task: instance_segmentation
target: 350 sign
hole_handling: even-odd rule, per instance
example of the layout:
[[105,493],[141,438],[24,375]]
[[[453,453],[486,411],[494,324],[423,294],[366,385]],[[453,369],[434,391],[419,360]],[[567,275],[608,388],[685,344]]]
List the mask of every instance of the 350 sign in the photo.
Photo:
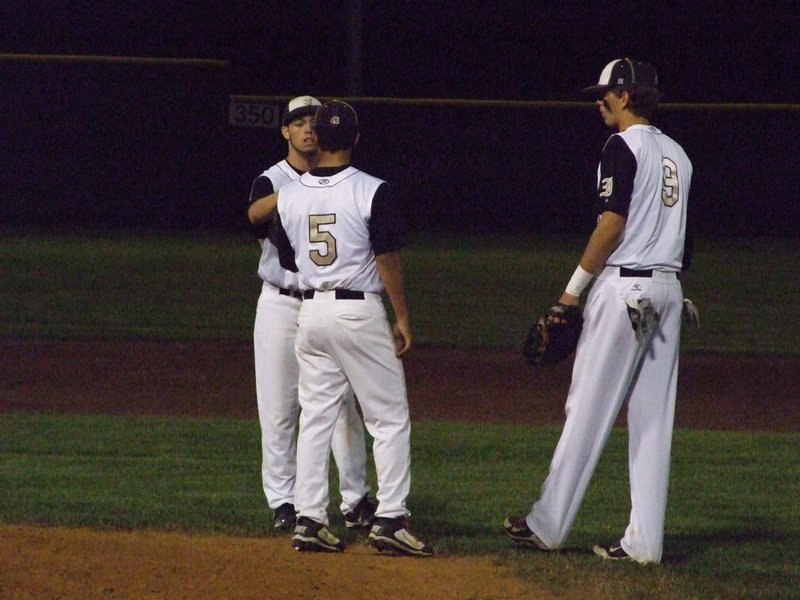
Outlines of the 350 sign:
[[229,125],[236,126],[277,128],[280,124],[280,105],[260,102],[240,101],[231,99],[228,112]]

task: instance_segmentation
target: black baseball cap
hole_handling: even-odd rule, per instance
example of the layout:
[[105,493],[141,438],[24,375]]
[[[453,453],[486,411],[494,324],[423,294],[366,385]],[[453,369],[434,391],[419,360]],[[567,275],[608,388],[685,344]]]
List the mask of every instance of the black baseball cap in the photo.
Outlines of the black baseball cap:
[[324,104],[317,110],[314,122],[314,126],[320,147],[329,151],[348,149],[354,146],[359,130],[358,117],[352,106],[345,102],[338,100],[334,100]]
[[615,87],[627,85],[638,85],[658,88],[658,78],[654,67],[648,63],[634,59],[624,58],[614,60],[607,64],[601,73],[598,84],[584,88],[580,91],[589,94],[598,94],[603,93]]
[[297,118],[309,115],[314,115],[322,102],[311,96],[306,95],[294,98],[288,103],[284,111],[281,124],[286,125]]

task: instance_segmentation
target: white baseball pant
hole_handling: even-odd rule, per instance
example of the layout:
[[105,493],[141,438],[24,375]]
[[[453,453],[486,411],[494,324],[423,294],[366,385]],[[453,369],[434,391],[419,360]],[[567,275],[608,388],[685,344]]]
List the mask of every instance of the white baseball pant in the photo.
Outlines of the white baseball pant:
[[340,407],[342,394],[350,382],[363,412],[365,426],[374,439],[373,451],[378,481],[376,517],[394,517],[408,515],[406,500],[410,490],[410,423],[404,374],[401,360],[395,356],[394,342],[380,294],[366,293],[363,300],[335,299],[335,291],[316,292],[313,299],[305,300],[300,310],[296,349],[300,369],[299,396],[302,409],[298,442],[297,482],[295,495],[298,514],[328,525],[327,507],[329,502],[328,479],[328,447]]
[[[254,329],[254,345],[257,403],[261,434],[262,456],[262,484],[269,506],[274,509],[287,502],[295,504],[297,456],[296,436],[300,410],[298,395],[298,381],[299,371],[294,347],[297,330],[297,320],[302,301],[294,297],[281,295],[278,288],[264,281],[258,301]],[[343,513],[352,510],[369,489],[366,479],[366,444],[363,424],[356,408],[352,392],[348,387],[341,389],[342,407],[332,432],[331,447],[338,468],[342,502],[340,507]]]
[[[527,517],[527,525],[551,549],[560,548],[569,534],[589,483],[623,402],[627,401],[631,514],[621,545],[632,558],[641,562],[660,562],[662,551],[677,380],[682,298],[681,286],[675,274],[655,272],[652,278],[620,278],[618,268],[606,267],[599,276],[588,296],[584,310],[584,329],[577,348],[571,384],[566,404],[566,421],[538,500]],[[627,311],[625,297],[632,294],[650,299],[661,318],[657,328],[637,343]]]

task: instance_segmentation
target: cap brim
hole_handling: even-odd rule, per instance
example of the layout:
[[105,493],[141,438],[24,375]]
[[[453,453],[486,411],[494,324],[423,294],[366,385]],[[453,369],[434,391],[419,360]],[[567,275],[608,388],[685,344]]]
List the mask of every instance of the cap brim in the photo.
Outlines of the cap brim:
[[581,93],[586,94],[596,94],[602,92],[604,93],[612,87],[608,85],[595,85],[593,86],[586,87],[581,90]]
[[315,105],[310,106],[305,106],[296,109],[286,114],[283,119],[283,124],[285,125],[295,119],[306,116],[311,116],[315,115],[319,107],[320,106]]

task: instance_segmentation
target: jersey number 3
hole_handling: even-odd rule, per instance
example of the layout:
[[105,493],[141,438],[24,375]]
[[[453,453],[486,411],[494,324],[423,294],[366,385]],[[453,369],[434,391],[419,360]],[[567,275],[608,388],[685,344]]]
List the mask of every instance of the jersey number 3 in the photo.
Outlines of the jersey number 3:
[[330,232],[320,228],[326,225],[336,224],[336,214],[311,215],[309,216],[309,241],[313,244],[315,243],[324,245],[324,251],[317,249],[313,249],[309,251],[309,256],[312,262],[319,266],[327,266],[333,263],[337,256],[337,249],[336,240]]
[[662,181],[662,190],[661,195],[663,204],[668,207],[672,207],[678,202],[679,196],[679,188],[677,166],[671,159],[664,157],[662,161],[663,176]]

